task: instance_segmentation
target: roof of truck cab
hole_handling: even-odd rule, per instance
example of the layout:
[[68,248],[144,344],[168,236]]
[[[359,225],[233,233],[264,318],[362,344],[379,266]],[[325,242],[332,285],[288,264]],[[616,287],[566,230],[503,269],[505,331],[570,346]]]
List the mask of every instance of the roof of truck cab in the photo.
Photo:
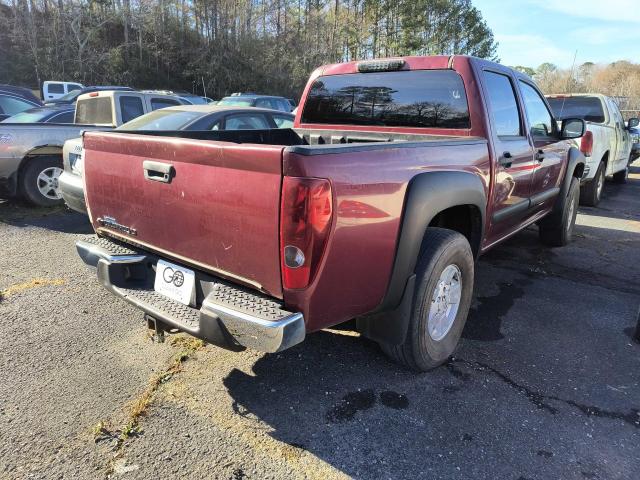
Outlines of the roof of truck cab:
[[227,105],[210,105],[183,105],[167,107],[161,110],[166,111],[186,111],[206,113],[212,113],[228,111],[235,111],[260,112],[284,114],[291,114],[288,112],[284,112],[279,110],[262,108]]
[[597,93],[555,93],[553,94],[546,94],[545,96],[549,98],[558,98],[579,97],[590,97],[607,98],[607,96],[603,94]]

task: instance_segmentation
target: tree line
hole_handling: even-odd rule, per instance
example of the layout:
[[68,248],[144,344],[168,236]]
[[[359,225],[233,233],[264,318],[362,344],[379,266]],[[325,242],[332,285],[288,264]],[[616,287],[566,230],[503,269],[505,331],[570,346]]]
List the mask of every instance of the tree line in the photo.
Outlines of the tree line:
[[319,65],[334,62],[399,55],[468,54],[495,60],[497,45],[490,29],[470,0],[86,0],[0,0],[0,82],[34,87],[46,80],[79,81],[86,85],[103,84],[182,90],[217,97],[236,91],[251,91],[295,97],[299,95],[311,71]]
[[612,97],[618,104],[625,118],[640,116],[640,64],[622,60],[607,64],[598,64],[591,62],[586,62],[571,68],[561,68],[551,63],[544,63],[536,68],[517,66],[515,68],[527,74],[533,78],[544,93],[552,94],[557,93],[600,93]]

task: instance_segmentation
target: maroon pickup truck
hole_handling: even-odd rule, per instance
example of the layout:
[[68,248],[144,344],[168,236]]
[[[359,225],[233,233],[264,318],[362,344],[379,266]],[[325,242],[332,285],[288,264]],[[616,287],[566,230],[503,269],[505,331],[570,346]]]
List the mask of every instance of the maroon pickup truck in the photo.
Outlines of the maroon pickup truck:
[[140,308],[157,332],[179,330],[232,350],[246,347],[273,353],[302,342],[308,333],[354,319],[361,334],[378,342],[393,359],[415,370],[428,370],[446,361],[458,343],[472,299],[475,259],[488,249],[532,223],[538,224],[541,241],[554,247],[566,244],[572,236],[584,158],[567,140],[584,134],[584,122],[578,118],[556,122],[545,99],[529,77],[495,63],[466,56],[433,56],[355,62],[318,67],[308,82],[292,129],[268,130],[170,132],[85,132],[84,139],[86,201],[97,237],[76,243],[84,262],[97,268],[98,279],[111,292]]

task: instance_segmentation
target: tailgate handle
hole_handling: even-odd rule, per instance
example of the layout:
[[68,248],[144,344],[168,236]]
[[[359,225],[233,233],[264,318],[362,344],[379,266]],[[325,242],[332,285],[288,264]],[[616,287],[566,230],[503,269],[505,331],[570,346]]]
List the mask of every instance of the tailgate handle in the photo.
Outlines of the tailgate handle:
[[174,171],[173,165],[165,163],[148,160],[143,161],[144,176],[148,180],[156,181],[164,183],[170,183],[173,175]]

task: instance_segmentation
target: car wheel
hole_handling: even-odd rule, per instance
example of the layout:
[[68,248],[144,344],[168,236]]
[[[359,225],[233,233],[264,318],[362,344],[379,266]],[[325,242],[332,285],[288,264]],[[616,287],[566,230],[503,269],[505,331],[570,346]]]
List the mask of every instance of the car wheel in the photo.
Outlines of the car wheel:
[[21,174],[20,185],[20,192],[22,197],[32,205],[45,207],[58,205],[63,203],[62,196],[58,184],[58,180],[63,171],[62,159],[58,156],[40,156],[31,159]]
[[600,162],[594,178],[580,189],[580,204],[591,206],[597,206],[600,201],[605,181],[605,166],[604,162]]
[[614,182],[619,184],[623,184],[627,182],[629,170],[628,166],[624,168],[626,169],[620,171],[613,174],[613,178]]
[[457,346],[468,315],[472,297],[474,277],[474,258],[469,243],[463,235],[454,231],[440,228],[428,228],[422,244],[421,253],[416,266],[416,285],[407,336],[403,344],[395,346],[381,343],[382,350],[395,361],[413,370],[426,371],[441,365],[452,355]]
[[539,222],[539,233],[541,241],[545,244],[551,246],[563,246],[568,244],[571,240],[576,220],[579,200],[579,180],[576,178],[572,178],[571,183],[563,202],[562,207],[558,210],[553,212]]

